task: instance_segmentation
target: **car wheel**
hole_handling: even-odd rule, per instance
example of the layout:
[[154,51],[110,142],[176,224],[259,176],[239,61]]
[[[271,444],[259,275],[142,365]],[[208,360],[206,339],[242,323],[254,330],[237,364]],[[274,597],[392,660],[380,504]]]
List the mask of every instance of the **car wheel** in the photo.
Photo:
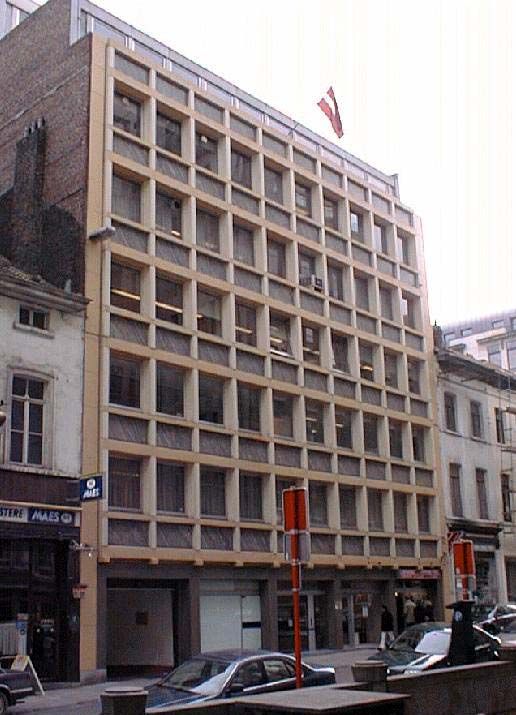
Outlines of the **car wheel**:
[[0,692],[0,715],[5,715],[7,712],[9,705],[9,703],[6,695],[2,692]]

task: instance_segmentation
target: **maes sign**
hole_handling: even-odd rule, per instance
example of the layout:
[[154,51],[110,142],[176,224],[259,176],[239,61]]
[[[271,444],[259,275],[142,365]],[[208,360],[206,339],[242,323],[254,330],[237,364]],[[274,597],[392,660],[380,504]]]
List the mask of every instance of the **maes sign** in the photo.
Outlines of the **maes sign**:
[[80,480],[80,500],[81,502],[101,499],[103,495],[103,479],[102,475],[92,475]]

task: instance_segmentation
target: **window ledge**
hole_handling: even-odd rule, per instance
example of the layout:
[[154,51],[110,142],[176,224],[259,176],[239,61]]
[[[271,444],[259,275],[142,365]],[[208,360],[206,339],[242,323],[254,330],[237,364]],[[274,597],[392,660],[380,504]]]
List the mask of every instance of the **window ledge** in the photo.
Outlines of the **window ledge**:
[[22,324],[18,322],[13,322],[13,329],[23,332],[40,336],[48,339],[52,339],[56,336],[53,331],[41,329],[33,326]]
[[80,473],[76,474],[65,473],[55,470],[46,468],[40,465],[33,465],[23,464],[6,461],[4,462],[0,462],[0,467],[5,468],[11,471],[22,473],[38,474],[42,476],[46,476],[59,477],[64,479],[68,479],[72,478],[77,479],[81,476]]

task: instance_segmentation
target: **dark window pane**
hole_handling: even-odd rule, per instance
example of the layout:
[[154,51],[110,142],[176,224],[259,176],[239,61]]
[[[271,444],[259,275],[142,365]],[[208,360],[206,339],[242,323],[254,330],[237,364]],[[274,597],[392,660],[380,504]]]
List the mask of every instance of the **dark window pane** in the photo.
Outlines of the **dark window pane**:
[[311,218],[312,210],[311,191],[310,187],[302,185],[296,182],[295,187],[295,205],[297,213]]
[[163,231],[168,232],[180,238],[182,229],[182,211],[181,200],[158,191],[156,193],[156,217],[155,222],[157,227]]
[[243,343],[249,345],[256,346],[256,310],[248,305],[236,302],[235,307],[235,338],[237,342]]
[[140,312],[140,273],[137,269],[114,262],[111,263],[111,285],[110,300],[111,304],[117,307],[135,312]]
[[231,153],[231,173],[232,181],[240,184],[250,189],[252,188],[252,161],[249,156],[233,150]]
[[13,399],[12,403],[11,414],[11,429],[23,431],[24,427],[24,402]]
[[268,239],[267,248],[268,272],[282,278],[286,277],[286,248],[284,243]]
[[30,398],[39,400],[43,400],[44,386],[44,382],[37,380],[28,380],[28,394]]
[[14,396],[15,395],[24,396],[26,392],[27,383],[27,379],[19,377],[14,375],[13,380],[12,392]]
[[226,477],[225,472],[201,468],[201,516],[225,517],[226,513],[226,506],[225,485]]
[[238,410],[239,428],[249,430],[260,431],[261,427],[260,420],[260,407],[261,389],[238,383]]
[[140,137],[141,131],[141,106],[139,102],[115,92],[114,96],[113,117],[113,122],[114,126],[136,136]]
[[174,120],[158,112],[157,114],[156,131],[156,144],[162,148],[181,156],[181,126],[180,122]]
[[219,217],[202,210],[198,210],[196,218],[196,236],[197,244],[214,252],[220,253],[219,226]]
[[140,222],[141,218],[141,186],[136,182],[114,175],[112,182],[112,211],[117,214],[135,222]]
[[42,437],[39,435],[34,435],[30,434],[28,438],[28,463],[38,465],[42,464]]
[[158,363],[157,368],[157,411],[175,416],[179,416],[183,415],[184,408],[183,403],[183,392],[184,374],[182,370],[176,367],[169,366],[162,363]]
[[110,402],[116,404],[138,408],[140,405],[140,362],[112,355],[110,363]]
[[352,411],[342,408],[336,407],[335,411],[336,433],[337,445],[340,447],[351,449],[353,445],[352,436]]
[[109,457],[109,477],[108,498],[109,506],[115,508],[136,510],[140,509],[141,496],[140,491],[140,475],[141,465],[139,460],[126,459],[115,457]]
[[279,436],[292,437],[293,435],[293,400],[292,396],[274,393],[273,398],[274,428],[274,433]]
[[215,335],[222,336],[221,303],[221,297],[207,292],[198,288],[197,295],[197,326],[198,330]]
[[233,253],[234,259],[247,264],[248,265],[255,265],[255,256],[253,231],[236,224],[233,225]]
[[199,420],[222,424],[224,421],[223,398],[224,381],[204,374],[199,374]]
[[173,324],[182,325],[183,319],[183,284],[158,276],[156,278],[156,319],[165,320]]
[[323,408],[323,404],[313,400],[305,400],[306,424],[306,437],[307,441],[319,443],[324,442],[324,421],[323,417],[324,413]]
[[10,461],[18,463],[23,463],[23,433],[19,432],[11,431],[10,459]]
[[196,133],[196,162],[198,165],[211,171],[217,174],[218,168],[218,148],[217,141],[201,133]]
[[278,203],[283,203],[283,182],[281,173],[265,166],[265,196],[269,199]]
[[39,404],[29,404],[29,432],[34,433],[41,434],[43,425],[43,405]]
[[261,520],[263,517],[262,477],[259,475],[249,474],[241,472],[239,484],[240,508],[240,519]]
[[180,513],[184,513],[185,509],[184,490],[185,469],[184,465],[165,462],[157,462],[157,510],[161,512]]

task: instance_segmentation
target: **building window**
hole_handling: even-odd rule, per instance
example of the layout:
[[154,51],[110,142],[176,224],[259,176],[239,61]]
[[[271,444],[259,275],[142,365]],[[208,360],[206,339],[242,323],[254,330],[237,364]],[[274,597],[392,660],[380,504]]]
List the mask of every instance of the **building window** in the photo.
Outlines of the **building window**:
[[328,526],[328,521],[327,487],[325,483],[309,481],[309,517],[311,526]]
[[183,416],[184,412],[184,371],[178,367],[157,362],[157,369],[156,394],[156,408],[158,412],[176,416]]
[[263,521],[263,483],[261,475],[240,472],[239,481],[240,515],[241,520]]
[[295,204],[296,212],[302,216],[311,217],[312,215],[312,205],[311,188],[296,182],[295,185]]
[[252,346],[256,346],[256,309],[246,304],[236,301],[235,304],[235,341]]
[[463,517],[463,510],[460,477],[461,468],[459,464],[451,463],[449,465],[449,472],[450,492],[452,515],[456,517]]
[[388,288],[381,285],[379,289],[380,301],[380,306],[381,316],[384,318],[392,321],[394,318],[393,312],[393,308],[392,291]]
[[120,457],[109,456],[108,479],[108,496],[109,508],[114,509],[137,511],[141,510],[141,461],[137,459],[128,459]]
[[114,95],[113,112],[113,125],[117,128],[138,137],[141,137],[141,107],[140,103],[115,91]]
[[507,522],[512,522],[511,490],[510,479],[510,474],[501,474],[501,490],[502,498],[503,520]]
[[111,404],[116,404],[134,408],[140,408],[140,362],[134,359],[122,357],[111,353],[110,360],[110,375],[109,400]]
[[222,312],[221,297],[208,292],[198,287],[197,294],[197,329],[210,334],[220,336],[222,335]]
[[389,435],[390,453],[391,457],[403,459],[403,423],[389,418]]
[[299,280],[301,285],[310,285],[312,275],[316,275],[316,260],[314,255],[300,250],[298,255],[299,273]]
[[251,266],[255,266],[255,254],[254,235],[253,231],[235,223],[233,225],[233,255],[234,259]]
[[139,183],[125,179],[115,174],[112,180],[112,212],[122,217],[138,223],[141,221],[141,186]]
[[328,270],[328,292],[330,296],[338,300],[342,301],[344,300],[343,271],[341,267],[328,263],[327,272]]
[[199,373],[199,386],[198,390],[199,398],[199,420],[219,424],[224,424],[224,380],[203,373]]
[[350,221],[351,237],[355,240],[362,242],[364,241],[363,228],[363,215],[355,211],[350,211]]
[[231,153],[231,175],[232,181],[241,185],[249,189],[252,189],[252,158],[242,153],[232,150]]
[[318,328],[303,324],[302,327],[303,351],[303,358],[305,362],[316,364],[320,364],[320,332]]
[[418,325],[418,314],[419,300],[416,298],[405,293],[402,294],[401,308],[403,323],[406,326],[413,329],[417,329]]
[[268,238],[267,245],[267,258],[268,272],[279,277],[284,278],[286,277],[286,245],[280,242]]
[[308,442],[324,443],[324,404],[313,400],[305,399],[306,425],[306,438]]
[[282,173],[265,166],[264,172],[265,186],[265,196],[269,199],[280,204],[283,204],[283,180]]
[[19,324],[28,326],[39,329],[39,330],[48,331],[49,315],[47,311],[20,306],[19,311]]
[[516,341],[511,341],[507,343],[506,347],[507,351],[507,357],[508,369],[516,371]]
[[494,407],[495,418],[496,434],[496,439],[499,444],[505,444],[505,434],[504,417],[503,413],[501,409]]
[[496,320],[492,321],[492,328],[495,329],[499,329],[504,327],[504,320],[502,319],[498,319],[500,320]]
[[337,201],[331,199],[325,196],[324,199],[324,222],[326,226],[335,230],[338,230],[338,205]]
[[408,383],[409,391],[415,394],[421,394],[420,374],[421,368],[421,362],[412,358],[407,358]]
[[348,351],[348,337],[332,332],[331,337],[331,344],[333,356],[333,369],[348,373],[349,372]]
[[162,231],[173,235],[177,237],[181,237],[182,227],[182,205],[180,200],[172,196],[156,190],[156,227]]
[[377,251],[379,251],[385,254],[389,254],[388,247],[387,232],[386,228],[383,224],[379,224],[375,222],[373,226],[373,231],[374,245]]
[[416,425],[412,424],[412,434],[413,454],[413,458],[415,461],[424,462],[425,460],[425,432],[424,428]]
[[261,396],[261,388],[254,387],[238,382],[238,419],[239,429],[257,431],[261,430],[260,410]]
[[178,325],[182,325],[183,321],[183,288],[182,284],[158,275],[156,277],[156,290],[155,313],[155,318],[161,320]]
[[408,531],[407,494],[402,492],[394,492],[393,495],[394,517],[394,529],[396,533],[405,533]]
[[185,511],[185,466],[182,464],[157,461],[157,475],[156,506],[158,512],[183,514]]
[[376,454],[378,453],[378,418],[376,415],[368,413],[363,413],[363,426],[364,446],[364,450],[369,453]]
[[201,516],[206,517],[214,517],[225,518],[226,514],[226,472],[204,467],[201,467],[200,478],[201,504]]
[[157,115],[156,128],[156,144],[161,148],[180,156],[182,152],[181,131],[181,122],[172,119],[158,111]]
[[293,408],[294,404],[292,396],[281,393],[273,392],[273,399],[274,434],[278,436],[291,438],[293,435]]
[[375,382],[374,359],[374,348],[371,344],[360,341],[359,342],[360,378]]
[[456,412],[456,399],[455,395],[451,393],[445,392],[444,395],[444,399],[445,421],[446,429],[456,432],[457,431]]
[[356,490],[354,487],[339,485],[340,525],[342,529],[348,529],[352,530],[357,528]]
[[45,383],[37,379],[15,375],[12,381],[10,440],[10,461],[22,464],[43,465],[43,420],[45,389]]
[[463,328],[461,331],[461,335],[462,337],[466,337],[472,335],[472,331],[473,332],[471,327],[466,327],[468,328]]
[[501,367],[501,349],[499,343],[495,343],[487,346],[488,362],[496,366]]
[[271,351],[281,354],[287,355],[291,355],[290,336],[290,318],[270,312],[270,347]]
[[355,298],[356,306],[361,309],[368,311],[370,310],[369,293],[369,281],[367,278],[360,276],[355,276]]
[[349,449],[353,448],[352,426],[353,412],[348,409],[336,406],[335,411],[336,441],[338,447]]
[[399,388],[398,373],[398,358],[396,353],[392,353],[384,349],[384,364],[385,382],[386,386],[394,388]]
[[482,519],[489,519],[486,485],[486,472],[484,469],[476,468],[475,472],[478,510],[479,518]]
[[418,522],[418,527],[419,533],[430,533],[430,501],[428,496],[424,495],[417,495],[416,499]]
[[483,429],[482,408],[480,403],[475,401],[471,401],[470,404],[471,429],[471,433],[473,437],[479,438],[483,438]]
[[381,490],[369,489],[367,490],[368,512],[368,523],[369,531],[384,531],[383,505],[383,493]]
[[110,300],[111,305],[127,310],[138,313],[140,312],[140,271],[136,269],[113,261],[111,264],[111,277]]
[[218,142],[202,133],[196,133],[196,163],[200,166],[214,173],[218,173]]
[[197,210],[196,217],[196,241],[197,245],[208,249],[216,253],[220,253],[219,224],[219,217],[217,216],[202,210]]
[[403,263],[407,265],[411,265],[411,249],[412,239],[407,235],[398,232],[398,239],[399,247],[400,251],[399,256]]

